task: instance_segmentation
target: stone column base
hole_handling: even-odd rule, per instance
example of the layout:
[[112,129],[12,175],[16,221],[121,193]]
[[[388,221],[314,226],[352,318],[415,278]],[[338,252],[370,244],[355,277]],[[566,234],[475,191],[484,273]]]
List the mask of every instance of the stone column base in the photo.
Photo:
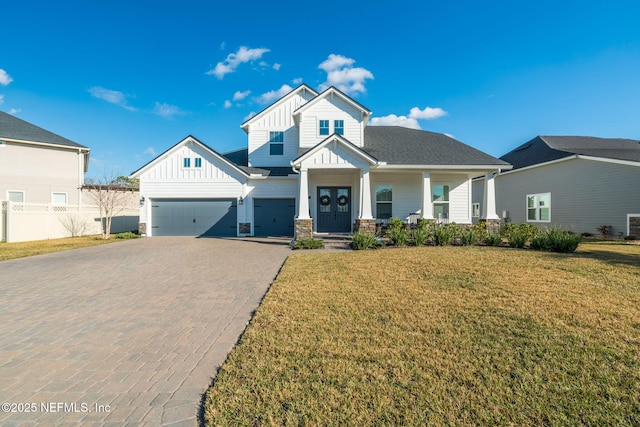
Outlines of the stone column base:
[[359,219],[359,218],[355,220],[354,232],[358,231],[373,234],[375,234],[376,228],[376,220],[374,219]]
[[295,219],[295,240],[299,240],[307,238],[313,238],[313,219]]
[[482,219],[480,220],[486,223],[487,231],[490,233],[496,232],[500,232],[501,224],[502,223],[500,219]]

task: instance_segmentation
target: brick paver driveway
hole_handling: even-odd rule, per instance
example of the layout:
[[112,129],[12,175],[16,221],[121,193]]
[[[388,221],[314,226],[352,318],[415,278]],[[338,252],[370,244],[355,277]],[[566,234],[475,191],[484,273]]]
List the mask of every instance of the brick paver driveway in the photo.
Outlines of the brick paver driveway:
[[0,262],[0,404],[0,425],[72,425],[76,424],[151,425],[196,425],[202,397],[216,371],[235,343],[290,251],[284,240],[260,239],[250,240],[228,239],[167,238],[155,237],[15,260]]

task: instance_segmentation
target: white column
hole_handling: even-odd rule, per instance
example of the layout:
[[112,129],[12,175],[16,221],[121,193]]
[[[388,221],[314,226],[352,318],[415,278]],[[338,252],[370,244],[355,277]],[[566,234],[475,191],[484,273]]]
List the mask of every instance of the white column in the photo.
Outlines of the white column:
[[298,208],[298,212],[297,219],[310,219],[309,212],[309,202],[308,179],[308,170],[301,167],[299,174]]
[[485,177],[484,188],[482,211],[482,215],[481,218],[487,220],[493,220],[500,219],[496,211],[495,184],[495,177],[494,173],[487,173]]
[[422,218],[427,219],[433,219],[433,207],[432,200],[431,181],[429,172],[423,172],[423,187],[422,214]]
[[361,169],[360,186],[360,214],[359,219],[373,219],[372,212],[371,196],[370,173],[368,168],[364,169]]

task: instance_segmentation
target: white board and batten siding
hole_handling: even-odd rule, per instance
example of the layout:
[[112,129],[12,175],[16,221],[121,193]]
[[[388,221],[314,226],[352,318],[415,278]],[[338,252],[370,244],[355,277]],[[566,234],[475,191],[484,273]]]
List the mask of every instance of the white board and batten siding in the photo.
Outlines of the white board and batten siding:
[[[260,167],[280,167],[289,166],[290,162],[298,156],[298,130],[295,125],[293,117],[293,112],[314,97],[307,91],[301,91],[266,111],[248,126],[248,148],[249,166]],[[269,137],[271,131],[284,131],[284,155],[270,156]]]
[[[406,220],[410,214],[418,213],[422,215],[422,172],[418,173],[372,173],[371,182],[373,210],[375,217],[376,199],[376,185],[392,185],[392,216]],[[449,185],[449,220],[456,223],[465,224],[471,223],[471,181],[466,175],[431,173],[431,185]]]
[[327,138],[328,135],[319,135],[319,120],[329,120],[329,135],[335,133],[334,120],[344,120],[344,138],[357,146],[363,147],[363,131],[361,111],[338,97],[331,97],[329,96],[322,99],[301,114],[300,127],[300,148],[311,148]]
[[526,221],[526,196],[532,194],[551,193],[551,222],[537,224],[543,226],[555,225],[579,233],[585,232],[597,234],[596,228],[601,225],[611,225],[613,234],[626,233],[627,225],[627,214],[640,212],[640,165],[625,164],[615,161],[574,158],[524,170],[505,173],[496,178],[496,202],[499,214],[504,210],[508,210],[512,221],[516,223]]
[[[243,193],[243,185],[246,179],[241,173],[195,143],[188,143],[179,147],[140,175],[140,193],[149,201],[162,198],[183,198],[187,199],[202,198],[240,198]],[[140,212],[140,222],[148,222],[150,218],[151,203],[145,203]],[[191,166],[185,169],[183,161],[185,157],[191,158]],[[202,158],[201,167],[195,167],[195,158]]]

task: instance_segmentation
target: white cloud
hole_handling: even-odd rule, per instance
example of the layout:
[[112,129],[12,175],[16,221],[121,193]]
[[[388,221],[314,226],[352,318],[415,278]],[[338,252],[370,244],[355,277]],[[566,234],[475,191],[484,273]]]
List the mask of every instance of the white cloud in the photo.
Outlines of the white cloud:
[[0,69],[0,85],[6,86],[10,84],[13,80],[9,74],[3,69]]
[[0,104],[1,106],[4,102],[4,95],[2,94],[0,94]]
[[270,52],[270,49],[262,48],[251,49],[243,46],[235,53],[229,54],[224,61],[218,62],[214,68],[206,72],[207,75],[215,75],[218,79],[222,79],[227,74],[234,72],[240,64],[250,62],[261,58],[264,53]]
[[19,109],[13,108],[9,110],[9,114],[14,115],[15,115],[21,112],[22,110],[18,108]]
[[229,100],[225,100],[224,104],[224,108],[226,109],[231,108],[232,104],[233,103]]
[[256,115],[257,113],[255,111],[251,111],[248,115],[244,117],[243,122],[245,122]]
[[128,99],[130,96],[126,95],[122,92],[108,89],[98,86],[94,86],[87,91],[94,97],[119,106],[126,109],[130,111],[137,111],[137,109],[128,105]]
[[299,85],[304,82],[303,78],[296,78],[292,80],[292,83],[295,85]]
[[280,89],[267,92],[259,96],[257,101],[262,104],[267,104],[272,102],[280,98],[288,93],[294,89],[290,86],[285,84],[280,87]]
[[149,147],[145,150],[144,150],[143,154],[154,157],[157,155],[156,149],[155,151],[154,147]]
[[236,101],[242,100],[251,94],[251,90],[248,90],[244,91],[236,91],[233,96],[233,100]]
[[364,84],[367,79],[374,79],[373,75],[370,71],[360,67],[352,67],[356,60],[340,55],[330,54],[326,60],[321,63],[318,67],[327,73],[327,80],[319,86],[320,90],[324,90],[331,86],[334,86],[347,94],[352,95],[367,92]]
[[445,116],[449,113],[438,107],[436,108],[429,107],[425,107],[422,111],[417,107],[413,107],[410,111],[409,117],[416,119],[424,119],[429,120],[434,119]]
[[373,126],[398,126],[415,129],[422,129],[418,121],[421,119],[430,120],[448,115],[447,112],[440,108],[425,107],[422,111],[419,107],[412,107],[407,117],[404,115],[399,116],[392,114],[381,117],[375,117],[371,119],[370,124]]
[[177,106],[172,105],[164,103],[155,102],[154,114],[158,115],[162,117],[169,118],[178,115],[182,115],[187,114]]
[[281,67],[281,64],[277,63],[274,63],[273,68],[274,70],[279,71]]
[[415,129],[421,129],[417,119],[404,116],[398,116],[394,114],[391,114],[386,116],[380,117],[375,117],[370,120],[370,125],[375,126],[398,126]]

